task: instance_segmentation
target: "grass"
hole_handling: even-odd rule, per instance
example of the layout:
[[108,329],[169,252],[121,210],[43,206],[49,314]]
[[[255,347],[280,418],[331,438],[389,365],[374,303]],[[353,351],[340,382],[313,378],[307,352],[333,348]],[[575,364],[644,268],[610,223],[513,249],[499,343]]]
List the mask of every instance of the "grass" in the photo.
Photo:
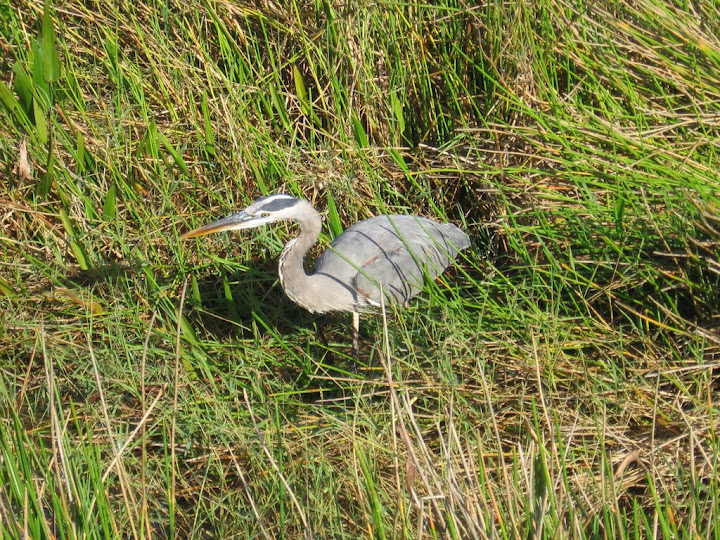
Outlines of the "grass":
[[[720,311],[720,183],[717,177],[720,44],[716,38],[720,12],[713,2],[496,2],[376,3],[362,6],[330,1],[244,4],[223,1],[37,2],[0,0],[0,169],[5,180],[0,189],[0,529],[1,538],[357,538],[718,538]],[[363,366],[349,371],[350,316],[312,317],[283,297],[274,264],[292,225],[181,244],[180,233],[240,208],[259,195],[280,190],[306,197],[327,214],[324,242],[353,221],[384,212],[410,212],[450,220],[467,228],[474,246],[405,309],[363,318]]]

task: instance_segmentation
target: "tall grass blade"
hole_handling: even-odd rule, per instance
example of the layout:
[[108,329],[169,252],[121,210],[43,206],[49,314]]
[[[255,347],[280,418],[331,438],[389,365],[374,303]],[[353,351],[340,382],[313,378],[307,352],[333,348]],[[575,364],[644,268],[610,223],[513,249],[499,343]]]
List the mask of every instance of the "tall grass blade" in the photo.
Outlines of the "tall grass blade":
[[46,0],[43,13],[41,35],[41,45],[40,49],[42,61],[42,72],[44,81],[48,83],[53,83],[58,81],[61,76],[61,66],[57,46],[56,34],[52,17],[50,11],[51,0]]
[[33,86],[31,81],[25,70],[22,66],[20,62],[16,62],[13,66],[13,73],[15,74],[15,78],[13,88],[18,97],[19,104],[28,116],[29,118],[33,112]]
[[107,193],[105,199],[103,206],[103,219],[106,221],[110,221],[114,219],[116,215],[117,203],[116,197],[117,195],[117,189],[116,184],[113,183],[109,188]]
[[334,199],[330,193],[328,193],[327,201],[328,213],[328,220],[333,237],[339,236],[343,232],[343,228],[336,204],[335,203]]

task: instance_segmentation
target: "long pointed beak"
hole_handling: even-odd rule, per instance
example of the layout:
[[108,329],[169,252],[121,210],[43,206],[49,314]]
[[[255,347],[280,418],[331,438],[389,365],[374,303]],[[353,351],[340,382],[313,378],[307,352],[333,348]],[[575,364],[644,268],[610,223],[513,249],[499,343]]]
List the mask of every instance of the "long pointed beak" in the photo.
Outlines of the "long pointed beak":
[[244,211],[225,217],[211,223],[185,233],[179,237],[183,240],[224,231],[245,229],[259,227],[272,221],[264,217],[251,216]]

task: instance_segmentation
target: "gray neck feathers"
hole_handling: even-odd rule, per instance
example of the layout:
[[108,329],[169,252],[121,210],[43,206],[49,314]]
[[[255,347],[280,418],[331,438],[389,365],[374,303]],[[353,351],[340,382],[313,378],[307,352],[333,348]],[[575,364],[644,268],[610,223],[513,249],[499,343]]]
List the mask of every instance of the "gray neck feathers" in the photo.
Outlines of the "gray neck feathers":
[[279,278],[282,286],[289,298],[309,311],[318,311],[314,305],[313,298],[314,291],[313,286],[315,281],[312,276],[307,274],[304,267],[304,258],[309,249],[316,243],[321,229],[321,217],[313,208],[313,216],[298,221],[300,231],[298,236],[287,243],[279,259]]

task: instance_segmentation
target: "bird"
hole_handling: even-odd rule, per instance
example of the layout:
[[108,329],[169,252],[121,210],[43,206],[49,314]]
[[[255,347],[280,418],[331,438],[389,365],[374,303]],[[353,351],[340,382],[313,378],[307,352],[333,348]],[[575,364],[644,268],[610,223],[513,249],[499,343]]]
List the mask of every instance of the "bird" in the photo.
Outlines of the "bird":
[[182,234],[180,238],[184,240],[224,231],[249,229],[287,220],[296,222],[299,226],[299,234],[287,242],[279,257],[278,272],[280,283],[289,299],[312,313],[324,313],[334,311],[353,312],[353,355],[357,356],[359,349],[359,314],[392,303],[402,306],[421,291],[426,277],[434,280],[449,266],[460,252],[470,246],[470,239],[464,231],[450,223],[442,223],[423,217],[412,215],[381,215],[357,222],[334,239],[316,261],[314,273],[306,273],[304,260],[307,253],[317,242],[322,228],[322,218],[310,202],[284,193],[279,193],[261,197],[241,211]]

